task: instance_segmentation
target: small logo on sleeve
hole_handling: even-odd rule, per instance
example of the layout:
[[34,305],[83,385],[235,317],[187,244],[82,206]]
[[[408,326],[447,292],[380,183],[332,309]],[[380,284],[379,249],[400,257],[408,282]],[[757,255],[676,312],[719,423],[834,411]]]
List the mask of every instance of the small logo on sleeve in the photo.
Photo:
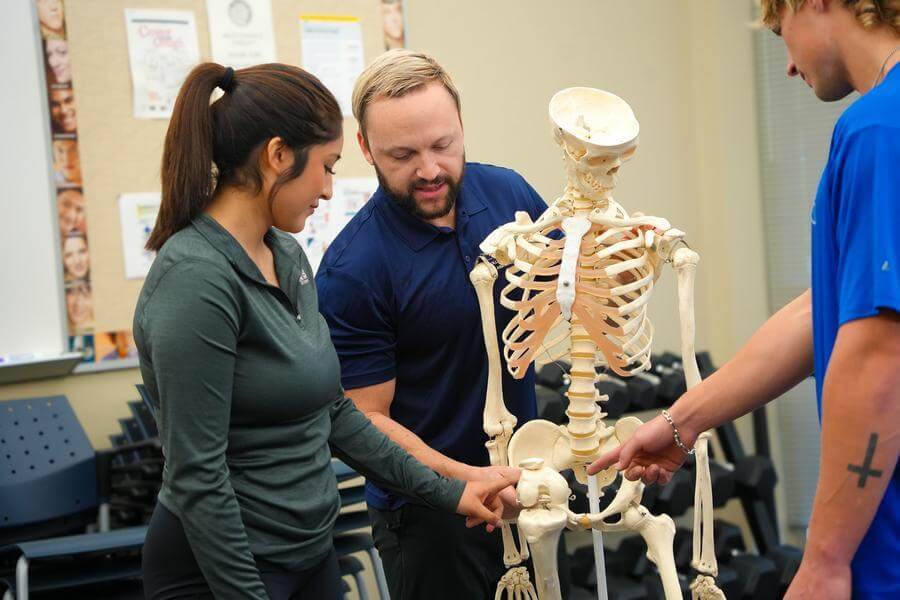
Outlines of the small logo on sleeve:
[[888,261],[886,260],[882,263],[881,270],[884,272],[890,271],[890,266]]
[[305,270],[301,269],[301,272],[299,277],[299,281],[300,285],[306,285],[309,283],[310,279],[308,275]]

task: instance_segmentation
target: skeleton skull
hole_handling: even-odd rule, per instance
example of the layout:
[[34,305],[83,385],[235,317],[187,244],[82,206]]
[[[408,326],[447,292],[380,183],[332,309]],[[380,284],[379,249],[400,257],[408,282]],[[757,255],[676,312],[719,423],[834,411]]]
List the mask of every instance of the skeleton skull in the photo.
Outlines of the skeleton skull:
[[563,150],[563,156],[569,186],[585,198],[596,199],[609,193],[616,186],[616,174],[622,164],[634,155],[638,139],[639,125],[630,107],[625,101],[611,93],[590,88],[575,87],[560,91],[550,101],[550,118],[554,128],[554,138]]

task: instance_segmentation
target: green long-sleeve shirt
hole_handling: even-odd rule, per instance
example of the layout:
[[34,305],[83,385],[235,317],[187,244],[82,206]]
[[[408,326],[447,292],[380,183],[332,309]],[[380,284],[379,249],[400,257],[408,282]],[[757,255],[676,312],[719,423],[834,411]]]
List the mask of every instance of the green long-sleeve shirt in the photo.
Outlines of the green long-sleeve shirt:
[[238,242],[210,216],[203,214],[167,241],[154,262],[139,297],[133,326],[144,383],[157,409],[165,466],[159,501],[179,517],[204,576],[217,598],[267,598],[256,559],[290,571],[313,566],[329,552],[333,525],[340,507],[337,486],[330,464],[329,442],[336,454],[370,478],[432,506],[453,512],[461,496],[463,483],[438,476],[384,436],[344,395],[339,382],[339,364],[325,321],[319,313],[312,269],[294,238],[273,228],[264,239],[273,253],[280,287],[270,286]]

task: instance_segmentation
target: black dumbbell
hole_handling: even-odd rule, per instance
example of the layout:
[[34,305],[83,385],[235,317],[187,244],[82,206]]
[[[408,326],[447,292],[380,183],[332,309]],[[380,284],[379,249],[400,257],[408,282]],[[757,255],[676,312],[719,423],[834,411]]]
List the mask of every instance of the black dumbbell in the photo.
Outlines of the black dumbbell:
[[764,555],[775,564],[778,579],[779,589],[779,598],[785,594],[799,567],[802,559],[803,553],[801,549],[787,545],[781,545],[770,550]]
[[613,377],[604,377],[596,382],[595,386],[600,395],[605,395],[608,399],[600,403],[601,409],[607,414],[607,418],[616,419],[629,410],[630,400],[630,395],[628,386],[623,380]]
[[701,376],[704,380],[716,370],[709,352],[702,352],[696,353],[696,357]]
[[639,373],[631,377],[625,379],[629,394],[629,411],[643,411],[652,409],[657,406],[657,392],[660,382],[658,377],[649,373]]
[[727,566],[720,566],[717,577],[715,579],[717,586],[723,593],[726,598],[738,598],[740,593],[740,583],[738,577],[737,571]]
[[718,508],[724,506],[731,498],[734,494],[735,484],[734,468],[730,464],[726,464],[715,461],[710,461],[710,473],[713,502],[714,507]]
[[570,382],[568,372],[571,368],[570,364],[563,361],[553,361],[542,366],[536,373],[536,383],[555,390],[562,388],[567,387]]
[[[641,583],[625,576],[613,574],[610,569],[610,559],[615,564],[617,559],[615,553],[607,550],[605,554],[606,570],[607,574],[606,583],[609,600],[641,600],[646,598],[646,593]],[[593,551],[593,546],[585,546],[575,550],[569,557],[571,582],[579,587],[591,590],[596,590],[597,582]]]
[[647,498],[647,491],[658,487],[652,511],[656,513],[665,513],[673,517],[682,516],[694,503],[694,489],[693,478],[689,470],[682,468],[674,473],[669,483],[662,485],[652,485],[645,488],[644,498]]
[[685,572],[690,568],[690,564],[693,557],[693,535],[691,530],[683,527],[678,527],[676,530],[673,547],[675,562],[676,566],[680,572]]
[[674,403],[686,390],[683,368],[676,355],[668,353],[658,356],[654,355],[651,359],[651,372],[661,380],[657,392],[657,406],[667,407]]
[[727,521],[715,519],[713,525],[715,552],[718,560],[728,564],[732,556],[746,551],[743,535],[741,529],[736,525]]
[[566,422],[566,418],[565,413],[567,405],[566,399],[559,390],[550,388],[539,384],[535,386],[536,398],[536,405],[538,418],[547,420],[556,424],[562,424]]
[[733,600],[740,599],[773,599],[778,598],[779,582],[775,563],[767,558],[751,554],[738,554],[731,557],[729,566],[736,571],[738,581],[737,586],[738,594],[730,596]]
[[740,497],[755,500],[765,500],[774,488],[777,482],[777,474],[771,460],[767,457],[758,455],[742,457],[736,461],[734,470],[735,492]]
[[[666,596],[664,590],[661,579],[655,568],[653,571],[643,576],[642,580],[646,593],[647,600],[665,600]],[[683,600],[690,600],[691,595],[688,578],[684,574],[678,573],[678,580]]]
[[607,565],[607,571],[616,574],[628,577],[639,578],[652,571],[652,563],[647,556],[647,548],[646,543],[641,536],[630,536],[623,539],[616,550],[608,553]]

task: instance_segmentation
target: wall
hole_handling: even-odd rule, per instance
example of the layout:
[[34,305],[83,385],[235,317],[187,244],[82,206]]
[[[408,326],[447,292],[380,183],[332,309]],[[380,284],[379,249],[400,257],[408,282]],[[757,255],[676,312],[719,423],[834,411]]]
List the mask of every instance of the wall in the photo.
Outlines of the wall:
[[[634,159],[622,168],[617,200],[628,209],[664,216],[685,232],[702,257],[697,280],[697,347],[711,350],[718,364],[730,357],[767,314],[758,174],[752,30],[747,26],[753,15],[753,1],[684,0],[680,2],[569,0],[552,4],[535,0],[458,0],[449,11],[446,3],[410,0],[408,8],[409,46],[434,54],[450,71],[461,90],[468,159],[505,165],[520,171],[548,201],[560,193],[564,182],[559,153],[550,136],[546,103],[557,89],[584,84],[616,92],[631,104],[641,124],[640,147]],[[132,386],[140,377],[135,369],[0,388],[0,399],[55,393],[68,394],[94,445],[107,446],[107,436],[119,428],[116,419],[126,414],[124,401],[135,397]],[[657,329],[656,349],[678,348],[677,304],[672,273],[663,274],[651,312]],[[352,138],[346,139],[345,155],[357,154]],[[0,35],[7,35],[8,22],[1,22]]]

